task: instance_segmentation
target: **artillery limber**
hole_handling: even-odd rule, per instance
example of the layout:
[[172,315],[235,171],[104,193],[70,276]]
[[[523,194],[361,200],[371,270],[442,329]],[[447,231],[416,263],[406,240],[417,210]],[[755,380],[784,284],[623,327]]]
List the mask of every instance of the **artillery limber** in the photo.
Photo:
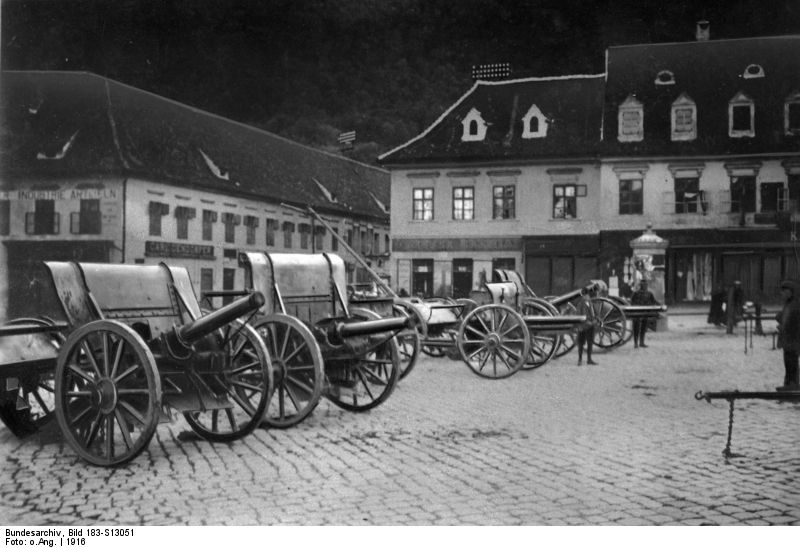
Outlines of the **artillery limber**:
[[266,424],[277,427],[286,427],[299,423],[312,412],[323,395],[339,407],[356,412],[369,410],[385,402],[396,386],[400,372],[400,358],[395,336],[407,329],[412,321],[407,317],[382,317],[370,310],[350,306],[346,290],[345,267],[343,260],[335,254],[251,253],[242,254],[242,263],[246,270],[247,291],[261,291],[266,297],[251,324],[266,343],[275,372],[275,393],[264,417]]
[[[47,262],[47,266],[66,322],[62,325],[43,320],[17,322],[2,328],[9,348],[17,348],[17,364],[1,365],[7,384],[10,377],[48,379],[48,370],[52,371],[54,413],[67,443],[85,460],[95,465],[114,466],[130,461],[147,447],[160,421],[169,419],[171,409],[183,413],[190,427],[204,439],[226,442],[238,439],[253,431],[259,424],[272,390],[272,375],[268,352],[256,331],[236,318],[254,312],[264,302],[261,294],[248,295],[206,316],[202,316],[186,270],[163,265],[151,266]],[[34,349],[27,355],[18,353],[26,336]]]
[[57,322],[49,318],[22,318],[11,321],[0,327],[0,419],[15,436],[24,437],[34,433],[53,417],[54,405],[54,393],[53,378],[58,351],[64,340],[63,332],[68,325],[63,322]]

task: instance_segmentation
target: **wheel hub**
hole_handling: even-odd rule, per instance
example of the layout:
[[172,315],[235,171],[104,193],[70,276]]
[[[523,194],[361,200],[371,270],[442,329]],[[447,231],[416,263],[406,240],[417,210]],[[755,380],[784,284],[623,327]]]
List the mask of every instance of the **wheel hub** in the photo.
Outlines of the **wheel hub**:
[[276,383],[282,383],[287,376],[287,365],[283,359],[274,359],[272,363],[273,367],[273,373]]
[[494,350],[501,345],[501,339],[497,333],[492,332],[488,334],[485,340],[485,344],[490,350]]
[[96,383],[92,397],[92,401],[93,405],[99,408],[100,412],[107,415],[113,412],[116,407],[118,397],[116,386],[110,378],[102,378]]

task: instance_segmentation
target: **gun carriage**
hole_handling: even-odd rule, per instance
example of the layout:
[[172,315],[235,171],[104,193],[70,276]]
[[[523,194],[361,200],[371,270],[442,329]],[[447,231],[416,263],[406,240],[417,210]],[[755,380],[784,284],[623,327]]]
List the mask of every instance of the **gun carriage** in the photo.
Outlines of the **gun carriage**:
[[275,372],[275,393],[263,419],[273,427],[287,427],[299,423],[312,412],[323,395],[342,409],[358,412],[369,410],[385,402],[396,386],[400,372],[400,357],[395,337],[409,327],[411,319],[407,317],[382,317],[374,311],[350,306],[345,288],[345,264],[339,256],[332,254],[292,254],[251,252],[240,255],[246,271],[247,291],[259,291],[266,297],[251,325],[266,342]]
[[[130,461],[147,447],[160,421],[169,420],[171,409],[182,413],[192,429],[206,440],[226,442],[242,438],[258,426],[272,390],[272,372],[268,352],[255,330],[236,318],[254,312],[263,302],[263,295],[256,293],[242,298],[206,316],[202,315],[186,270],[165,265],[152,266],[46,262],[66,323],[60,324],[47,320],[19,321],[2,327],[3,344],[18,353],[3,352],[3,363],[9,356],[18,361],[0,365],[5,380],[15,376],[42,408],[46,405],[29,389],[37,378],[36,385],[47,389],[52,379],[54,413],[65,439],[81,458],[97,466],[116,466]],[[27,354],[20,350],[29,343]]]

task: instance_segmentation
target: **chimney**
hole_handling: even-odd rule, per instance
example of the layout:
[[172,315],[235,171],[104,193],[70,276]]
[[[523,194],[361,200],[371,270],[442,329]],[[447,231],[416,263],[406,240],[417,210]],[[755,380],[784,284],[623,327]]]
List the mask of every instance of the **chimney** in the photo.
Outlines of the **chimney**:
[[710,25],[709,21],[705,20],[697,21],[696,28],[696,41],[708,41],[710,38]]

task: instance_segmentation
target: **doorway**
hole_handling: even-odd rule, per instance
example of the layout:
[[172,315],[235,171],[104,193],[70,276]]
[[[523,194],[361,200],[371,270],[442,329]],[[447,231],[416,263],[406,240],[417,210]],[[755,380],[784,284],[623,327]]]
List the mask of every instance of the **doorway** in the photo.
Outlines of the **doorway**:
[[411,289],[412,295],[424,298],[429,298],[433,296],[433,259],[412,259],[412,280]]
[[472,289],[473,271],[473,259],[453,259],[452,270],[453,298],[468,298]]

